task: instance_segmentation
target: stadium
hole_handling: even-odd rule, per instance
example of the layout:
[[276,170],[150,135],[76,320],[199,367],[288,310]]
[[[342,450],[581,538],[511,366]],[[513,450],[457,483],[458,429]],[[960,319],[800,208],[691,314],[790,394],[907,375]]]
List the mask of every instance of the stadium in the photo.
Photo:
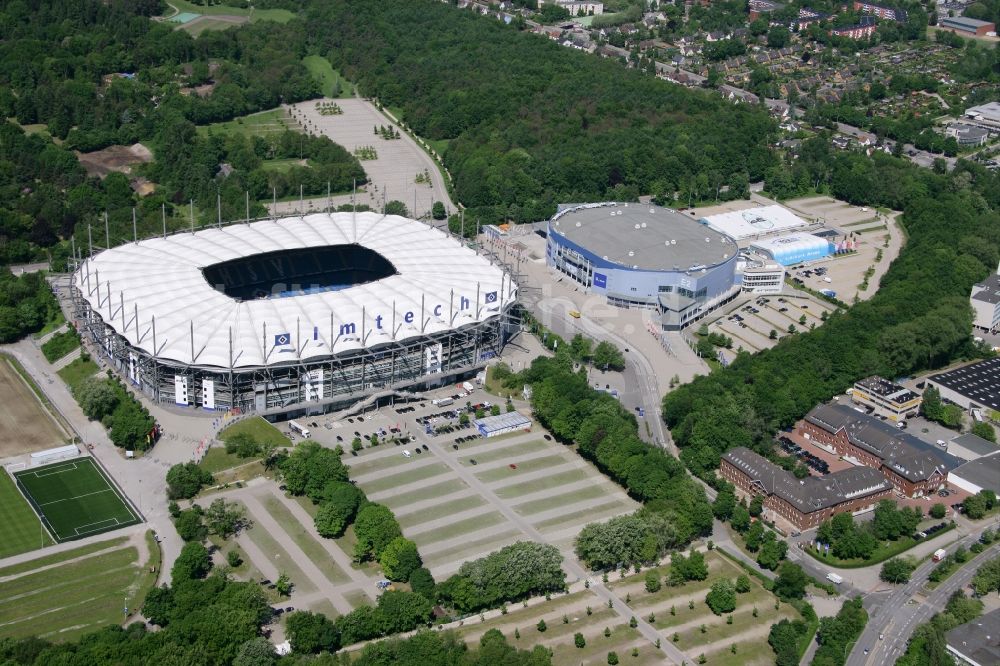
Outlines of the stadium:
[[657,310],[663,330],[679,330],[736,297],[741,292],[741,280],[736,271],[739,250],[732,238],[696,222],[671,209],[650,205],[621,203],[572,205],[561,210],[547,224],[546,263],[591,291],[606,296],[609,304],[624,308],[639,307]]
[[469,376],[500,351],[515,329],[516,285],[505,271],[440,230],[400,216],[349,212],[327,213],[203,229],[136,242],[100,252],[83,261],[72,278],[76,325],[120,374],[156,402],[214,410],[234,409],[279,417],[323,413],[389,391],[437,386]]

